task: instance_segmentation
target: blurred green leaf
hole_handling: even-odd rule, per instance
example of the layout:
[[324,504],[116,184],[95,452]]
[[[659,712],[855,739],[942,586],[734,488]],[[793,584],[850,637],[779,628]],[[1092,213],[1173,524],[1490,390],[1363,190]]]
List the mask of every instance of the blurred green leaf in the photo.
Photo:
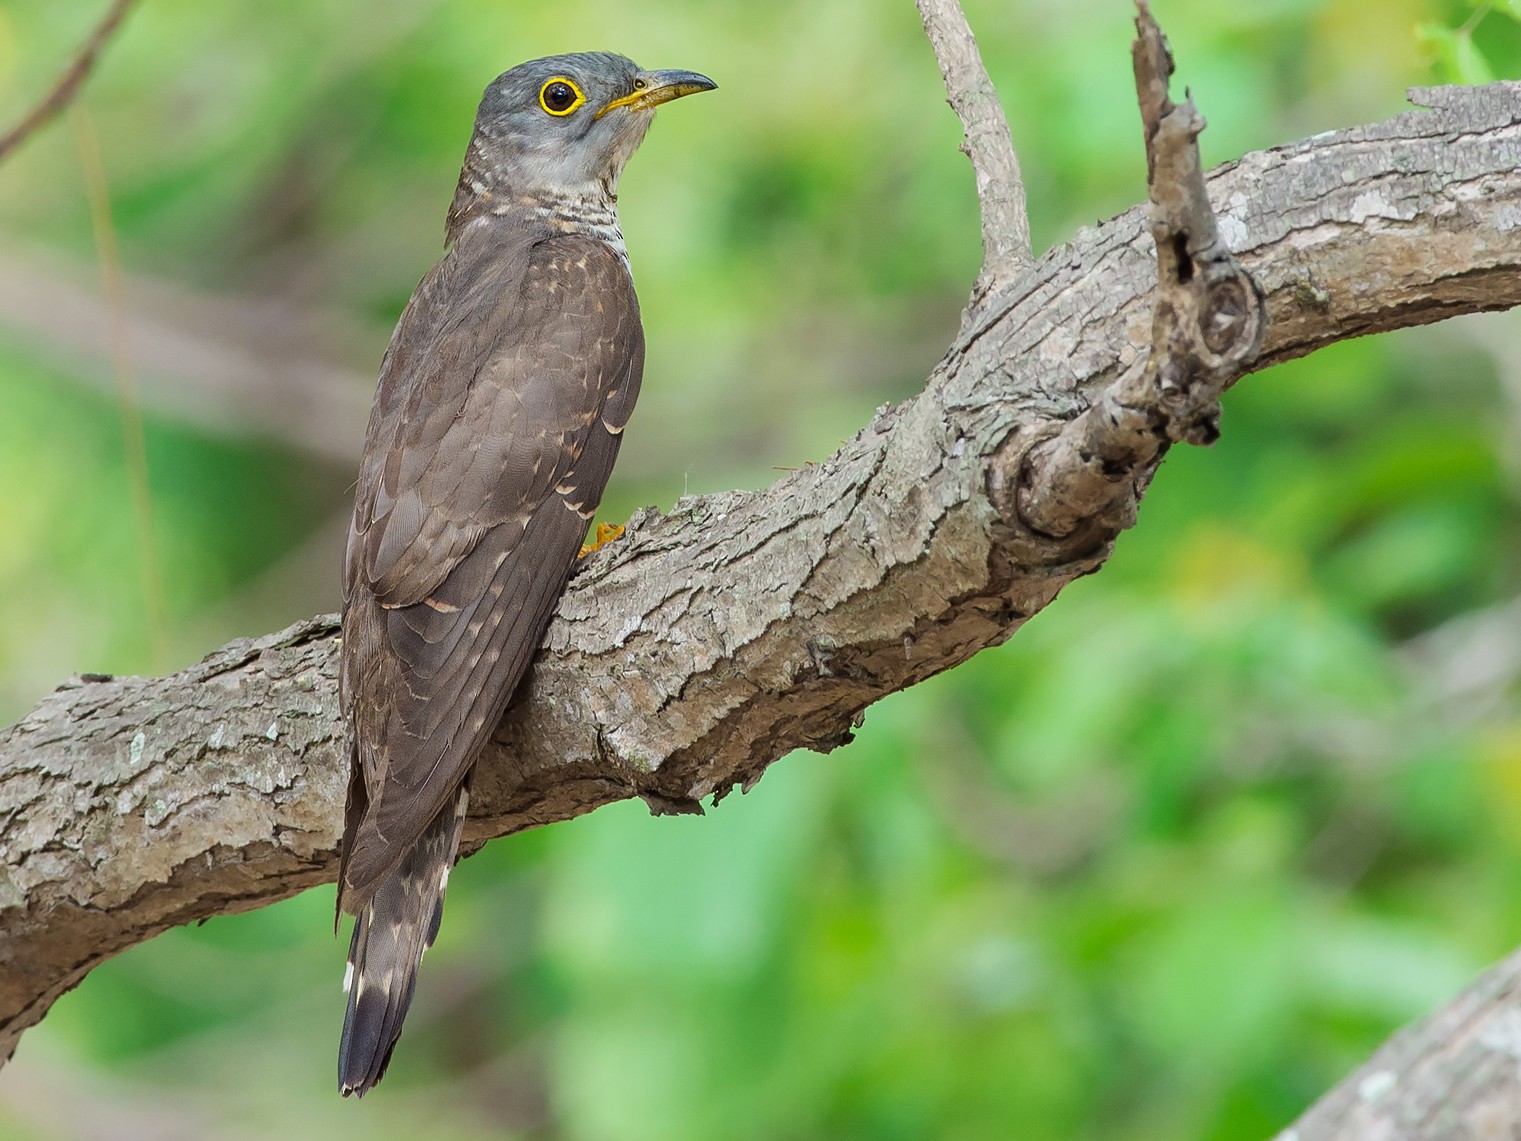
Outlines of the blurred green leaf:
[[1479,85],[1491,82],[1495,79],[1494,71],[1473,39],[1471,32],[1466,29],[1450,29],[1439,24],[1420,24],[1418,35],[1423,45],[1435,55],[1439,79],[1445,82],[1469,85]]

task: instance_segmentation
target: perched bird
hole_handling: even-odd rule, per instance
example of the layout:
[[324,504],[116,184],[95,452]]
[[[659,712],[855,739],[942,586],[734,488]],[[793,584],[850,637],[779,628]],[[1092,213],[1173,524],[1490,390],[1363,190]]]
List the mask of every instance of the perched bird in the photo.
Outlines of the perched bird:
[[356,914],[345,980],[348,999],[339,1057],[340,1090],[361,1095],[381,1080],[401,1031],[422,954],[438,934],[447,877],[457,855],[473,766],[530,664],[596,511],[639,389],[644,359],[643,330],[616,211],[617,180],[663,102],[716,87],[707,77],[688,71],[644,71],[619,54],[579,53],[529,61],[502,74],[485,90],[446,225],[446,254],[415,289],[386,350],[367,432],[344,568],[340,698],[349,736],[351,770],[342,847],[338,909]]

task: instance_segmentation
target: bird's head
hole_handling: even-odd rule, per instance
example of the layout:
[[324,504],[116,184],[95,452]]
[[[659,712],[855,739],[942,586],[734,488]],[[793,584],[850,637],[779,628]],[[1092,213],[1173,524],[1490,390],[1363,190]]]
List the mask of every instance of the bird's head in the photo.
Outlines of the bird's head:
[[[527,61],[502,74],[488,86],[481,101],[460,190],[549,202],[568,198],[613,197],[621,170],[644,137],[658,105],[689,94],[715,89],[715,82],[696,72],[676,70],[643,70],[626,57],[610,53],[575,53]],[[466,186],[472,178],[480,188]]]

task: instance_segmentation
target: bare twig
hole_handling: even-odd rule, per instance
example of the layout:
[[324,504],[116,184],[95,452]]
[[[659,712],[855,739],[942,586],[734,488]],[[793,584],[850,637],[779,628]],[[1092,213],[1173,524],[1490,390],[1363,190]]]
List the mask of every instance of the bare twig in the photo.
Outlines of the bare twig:
[[976,43],[958,0],[917,0],[919,13],[943,75],[950,105],[962,122],[966,136],[962,148],[973,164],[980,207],[983,244],[983,265],[973,296],[974,304],[1000,280],[1031,261],[1032,249],[1026,197],[1018,160],[1007,119],[981,59]]
[[1137,37],[1133,47],[1135,78],[1144,127],[1150,192],[1149,224],[1156,250],[1158,281],[1153,309],[1151,353],[1099,394],[1092,406],[1028,454],[1019,490],[1019,516],[1033,531],[1064,538],[1080,530],[1111,534],[1133,524],[1136,507],[1158,459],[1174,441],[1209,445],[1219,436],[1219,395],[1254,363],[1263,342],[1267,318],[1262,291],[1221,242],[1205,187],[1196,139],[1206,124],[1190,100],[1174,105],[1167,92],[1173,65],[1168,47],[1144,0],[1138,0]]
[[1165,427],[1170,438],[1208,445],[1218,436],[1218,397],[1255,359],[1266,331],[1266,313],[1261,290],[1222,243],[1207,193],[1196,139],[1206,125],[1190,99],[1174,105],[1167,92],[1174,65],[1167,44],[1145,1],[1138,0],[1137,38],[1133,46],[1135,78],[1145,128],[1150,196],[1150,227],[1157,248],[1158,296],[1154,309],[1151,374],[1169,418]]
[[110,8],[50,92],[24,116],[16,126],[0,137],[0,161],[71,102],[94,67],[101,51],[138,0],[114,0]]

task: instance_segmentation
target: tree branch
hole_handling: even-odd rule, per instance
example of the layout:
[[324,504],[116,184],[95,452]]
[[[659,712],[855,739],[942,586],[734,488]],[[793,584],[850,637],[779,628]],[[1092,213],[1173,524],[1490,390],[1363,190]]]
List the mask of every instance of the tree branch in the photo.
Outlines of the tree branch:
[[113,0],[112,5],[48,94],[21,118],[18,124],[0,137],[0,162],[4,159],[27,138],[64,109],[76,96],[93,69],[102,50],[121,24],[137,0]]
[[[774,759],[797,747],[827,750],[847,741],[867,705],[1005,640],[1074,578],[1101,567],[1129,516],[1062,498],[1073,468],[1031,448],[1058,437],[1152,355],[1156,254],[1142,209],[1133,209],[1019,272],[960,334],[918,398],[882,413],[836,454],[763,490],[681,499],[670,515],[640,511],[623,539],[588,560],[564,597],[532,677],[478,768],[466,837],[474,844],[638,794],[657,811],[694,809],[700,799],[754,783]],[[335,694],[335,622],[322,617],[265,638],[236,642],[169,679],[76,679],[0,735],[0,1056],[94,965],[174,924],[259,906],[334,878],[345,769]],[[1221,236],[1260,285],[1270,320],[1251,368],[1306,354],[1338,340],[1521,303],[1521,84],[1424,94],[1437,108],[1247,156],[1207,178]],[[1160,447],[1121,475],[1137,498],[1161,457]],[[1165,428],[1165,385],[1144,396]]]
[[1443,1009],[1398,1033],[1365,1064],[1336,1087],[1279,1136],[1277,1141],[1473,1141],[1521,1137],[1521,953],[1517,953],[1486,973]]
[[998,96],[984,67],[972,31],[957,0],[916,0],[923,26],[937,58],[947,91],[948,101],[962,123],[965,135],[961,149],[972,161],[981,216],[983,264],[972,298],[973,307],[999,284],[999,278],[1026,268],[1033,257],[1025,190],[1010,129]]

